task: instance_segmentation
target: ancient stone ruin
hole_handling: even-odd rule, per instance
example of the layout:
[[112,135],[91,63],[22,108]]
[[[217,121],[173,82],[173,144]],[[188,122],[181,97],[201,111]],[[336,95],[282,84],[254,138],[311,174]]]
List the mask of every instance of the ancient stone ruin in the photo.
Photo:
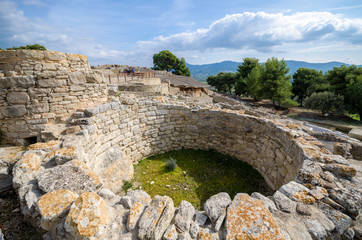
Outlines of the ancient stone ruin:
[[[161,93],[155,88],[144,95],[141,91],[117,91],[117,86],[108,85],[101,71],[90,69],[86,56],[47,51],[18,50],[14,51],[0,51],[0,117],[1,130],[4,140],[14,144],[32,144],[25,149],[13,148],[0,154],[0,180],[13,178],[12,183],[18,194],[22,213],[28,222],[47,231],[43,239],[350,239],[362,237],[362,223],[360,215],[362,204],[361,172],[362,144],[356,140],[318,132],[298,121],[281,117],[266,109],[251,107],[244,103],[213,93],[197,98],[167,94],[167,89],[163,88]],[[202,211],[195,209],[188,201],[183,201],[176,207],[169,196],[156,196],[152,199],[146,192],[139,190],[130,191],[124,196],[115,195],[121,190],[124,180],[130,180],[133,175],[133,164],[146,157],[182,148],[214,150],[247,162],[261,173],[270,187],[276,190],[273,196],[239,193],[232,200],[227,193],[216,194],[207,200]]]

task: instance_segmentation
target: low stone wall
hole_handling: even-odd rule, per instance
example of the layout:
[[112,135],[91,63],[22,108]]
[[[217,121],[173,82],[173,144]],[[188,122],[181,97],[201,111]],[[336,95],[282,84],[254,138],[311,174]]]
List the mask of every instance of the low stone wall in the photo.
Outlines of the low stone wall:
[[290,134],[290,129],[283,129],[272,121],[234,112],[206,109],[193,109],[187,106],[167,104],[160,102],[143,101],[137,102],[130,101],[121,103],[117,102],[112,102],[90,109],[86,110],[85,114],[91,117],[77,119],[79,123],[85,124],[80,126],[89,133],[89,139],[85,144],[85,150],[92,162],[100,161],[104,154],[113,148],[119,148],[124,155],[136,162],[148,156],[182,148],[195,149],[213,149],[227,155],[235,157],[250,164],[262,174],[270,186],[275,189],[295,178],[303,162],[304,152],[292,138],[296,137]]
[[47,51],[23,50],[18,50],[14,51],[0,51],[0,128],[9,142],[21,144],[26,143],[26,138],[38,137],[41,131],[45,129],[46,125],[52,122],[66,119],[71,115],[79,108],[84,108],[107,101],[107,90],[102,73],[91,71],[88,62],[87,57],[79,55]]

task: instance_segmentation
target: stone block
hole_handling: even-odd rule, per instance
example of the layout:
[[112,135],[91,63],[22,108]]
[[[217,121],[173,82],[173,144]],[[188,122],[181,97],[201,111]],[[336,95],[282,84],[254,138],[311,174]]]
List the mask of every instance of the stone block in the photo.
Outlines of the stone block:
[[12,104],[24,104],[31,100],[28,94],[24,92],[9,92],[7,96],[7,101]]
[[16,105],[14,106],[1,107],[0,110],[3,117],[14,118],[23,116],[28,113],[24,105]]
[[49,104],[47,103],[42,103],[38,104],[32,105],[27,105],[26,108],[30,111],[28,112],[32,114],[37,113],[44,113],[49,112]]
[[86,79],[82,72],[72,72],[70,73],[69,74],[69,80],[70,84],[78,85],[82,85],[86,83]]
[[66,86],[67,85],[67,81],[64,79],[48,78],[50,79],[39,79],[38,81],[39,87],[50,88]]
[[226,240],[237,239],[282,239],[281,233],[279,227],[277,223],[263,202],[259,200],[255,199],[245,194],[238,193],[235,197],[232,203],[228,208],[225,226],[226,226]]

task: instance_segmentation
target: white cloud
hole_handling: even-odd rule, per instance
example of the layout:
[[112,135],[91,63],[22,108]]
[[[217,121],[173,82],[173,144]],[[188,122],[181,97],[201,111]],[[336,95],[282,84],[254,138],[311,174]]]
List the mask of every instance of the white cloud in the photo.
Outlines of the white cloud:
[[140,49],[150,48],[159,50],[164,49],[168,49],[176,51],[195,50],[205,51],[206,50],[223,48],[228,49],[253,49],[262,52],[268,52],[273,50],[273,47],[292,42],[329,41],[336,41],[347,42],[353,44],[362,44],[362,19],[349,19],[342,16],[326,12],[302,12],[290,14],[286,13],[272,14],[261,12],[254,13],[246,12],[241,14],[226,15],[225,17],[214,22],[206,29],[198,29],[192,32],[188,32],[180,33],[165,37],[160,36],[150,41],[140,41],[138,44]]

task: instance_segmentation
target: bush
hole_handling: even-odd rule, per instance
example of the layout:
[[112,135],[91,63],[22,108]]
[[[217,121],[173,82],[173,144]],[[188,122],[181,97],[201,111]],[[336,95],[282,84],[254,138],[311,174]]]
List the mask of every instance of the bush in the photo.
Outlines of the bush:
[[175,170],[177,166],[177,162],[176,159],[175,159],[171,157],[166,161],[166,168],[170,171],[171,171]]
[[131,182],[124,180],[123,179],[123,184],[122,188],[124,192],[128,192],[126,191],[134,186],[133,185],[132,182]]
[[47,50],[46,47],[43,46],[38,44],[33,44],[35,45],[30,45],[15,47],[14,45],[12,48],[8,48],[5,50],[17,50],[22,49],[35,50],[39,50],[43,51]]
[[298,105],[298,103],[297,102],[293,100],[288,98],[288,99],[283,100],[281,103],[282,106],[287,107],[297,107]]
[[317,93],[313,93],[310,97],[308,97],[305,102],[305,107],[311,109],[316,110],[322,112],[322,114],[324,114],[328,112],[336,112],[340,113],[343,112],[344,106],[344,97],[340,95],[337,95],[331,92],[321,92]]

